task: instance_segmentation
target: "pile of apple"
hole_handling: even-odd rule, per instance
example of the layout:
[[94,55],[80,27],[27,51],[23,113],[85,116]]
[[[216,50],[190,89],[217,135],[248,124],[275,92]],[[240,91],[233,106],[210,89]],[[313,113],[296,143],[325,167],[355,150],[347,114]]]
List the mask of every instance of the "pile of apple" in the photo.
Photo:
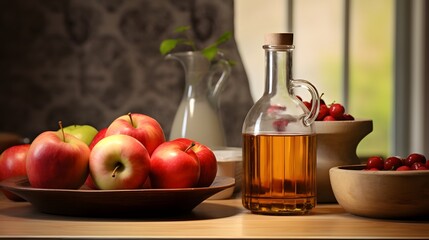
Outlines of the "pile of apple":
[[[156,120],[146,115],[137,113],[129,113],[114,120],[109,126],[98,131],[94,127],[87,125],[73,125],[63,128],[60,121],[60,129],[56,131],[46,131],[37,136],[32,143],[14,146],[7,149],[0,155],[0,180],[17,176],[27,176],[31,186],[37,188],[62,189],[78,189],[85,185],[92,189],[114,190],[120,189],[159,188],[181,188],[204,187],[210,186],[216,177],[217,169],[216,157],[210,148],[190,139],[182,138],[166,141],[163,130]],[[12,200],[22,200],[17,196],[3,189],[6,196]]]

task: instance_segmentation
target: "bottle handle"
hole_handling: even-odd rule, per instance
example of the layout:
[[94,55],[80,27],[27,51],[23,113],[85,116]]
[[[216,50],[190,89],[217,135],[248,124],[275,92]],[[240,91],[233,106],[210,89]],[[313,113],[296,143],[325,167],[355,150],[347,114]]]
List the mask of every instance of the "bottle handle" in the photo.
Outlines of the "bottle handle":
[[312,85],[309,81],[301,79],[292,79],[291,82],[291,90],[295,89],[296,88],[303,88],[310,92],[312,98],[311,105],[310,113],[305,117],[304,116],[303,122],[305,126],[309,126],[316,120],[319,110],[320,104],[320,100],[318,92],[314,85]]

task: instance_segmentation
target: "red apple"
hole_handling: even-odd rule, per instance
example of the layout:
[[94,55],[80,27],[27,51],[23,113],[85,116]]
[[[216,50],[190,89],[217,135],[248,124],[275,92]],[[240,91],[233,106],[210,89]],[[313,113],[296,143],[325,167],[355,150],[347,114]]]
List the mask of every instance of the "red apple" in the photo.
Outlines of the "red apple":
[[46,131],[37,136],[32,143],[28,151],[26,163],[26,168],[29,181],[32,187],[39,188],[74,189],[79,188],[85,181],[88,175],[88,165],[90,150],[87,144],[70,134],[59,131]]
[[107,128],[103,128],[98,131],[98,132],[94,137],[89,145],[89,147],[92,151],[92,149],[100,140],[104,138],[106,134]]
[[[94,137],[91,142],[89,146],[90,150],[94,149],[93,148],[99,141],[105,137],[105,134],[107,130],[107,128],[103,128],[98,131],[98,132]],[[85,182],[85,185],[91,189],[98,189],[91,177],[91,175],[89,174]]]
[[196,145],[191,148],[194,151],[198,158],[200,163],[200,174],[199,181],[197,185],[199,187],[206,187],[210,186],[213,182],[216,176],[217,172],[217,161],[215,156],[212,150],[208,147],[202,144],[192,140],[185,138],[178,138],[173,141],[179,141],[184,143],[189,146],[193,141]]
[[153,188],[187,188],[196,187],[198,183],[200,174],[200,166],[198,158],[194,151],[191,149],[193,145],[186,144],[180,141],[169,141],[162,144],[154,151],[150,159],[151,163],[150,179]]
[[148,152],[144,146],[136,139],[127,135],[114,135],[110,136],[107,136],[98,142],[91,151],[89,164],[91,177],[98,189],[110,190],[115,189],[132,189],[141,188],[147,179],[150,169],[150,157]]
[[150,155],[151,155],[156,148],[162,143],[165,142],[165,138],[163,130],[160,124],[154,119],[146,115],[137,113],[130,114],[124,115],[114,120],[109,126],[106,132],[106,137],[117,134],[122,134],[131,136],[135,138],[141,142],[146,148]]
[[152,187],[150,178],[149,175],[141,188],[144,189],[151,189]]
[[[21,144],[23,145],[18,145],[10,147],[3,151],[3,152],[0,156],[0,181],[12,177],[27,176],[26,169],[26,158],[27,154],[30,144]],[[24,201],[24,199],[9,191],[1,189],[7,198],[13,201]]]
[[98,188],[94,182],[90,174],[88,174],[88,176],[86,180],[85,181],[84,185],[88,187],[90,189],[94,189],[94,190],[98,189]]

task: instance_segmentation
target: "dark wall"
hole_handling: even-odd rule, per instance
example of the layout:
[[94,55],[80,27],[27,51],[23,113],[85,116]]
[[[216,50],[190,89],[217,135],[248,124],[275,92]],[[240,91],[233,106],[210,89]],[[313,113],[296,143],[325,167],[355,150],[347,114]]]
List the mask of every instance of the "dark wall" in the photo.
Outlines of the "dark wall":
[[[171,35],[176,27],[184,25],[192,26],[192,34],[201,46],[212,42],[225,31],[234,31],[234,6],[232,0],[156,0],[31,0],[0,1],[0,131],[15,132],[32,139],[41,132],[47,130],[56,130],[58,120],[62,120],[65,125],[74,124],[90,124],[100,128],[105,127],[115,118],[128,112],[138,112],[150,115],[160,122],[168,138],[175,112],[183,92],[185,79],[183,69],[177,64],[163,59],[158,50],[160,42]],[[227,56],[237,62],[222,95],[221,106],[223,120],[228,136],[228,145],[237,146],[241,144],[241,126],[245,116],[252,103],[248,82],[235,42],[231,41],[222,47]]]

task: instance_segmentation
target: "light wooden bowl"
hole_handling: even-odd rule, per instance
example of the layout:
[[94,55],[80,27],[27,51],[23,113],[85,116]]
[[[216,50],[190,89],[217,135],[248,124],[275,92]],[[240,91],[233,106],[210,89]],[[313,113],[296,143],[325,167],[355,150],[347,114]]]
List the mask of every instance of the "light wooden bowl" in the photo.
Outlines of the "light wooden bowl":
[[332,188],[338,203],[348,212],[352,214],[366,217],[396,219],[429,217],[429,170],[399,171],[363,171],[366,165],[353,165],[351,166],[345,166],[335,167],[329,170]]
[[241,186],[242,164],[242,149],[235,147],[224,147],[222,148],[216,148],[212,149],[216,157],[217,161],[217,176],[224,177],[229,177],[235,179],[235,185],[228,188],[214,195],[209,198],[210,200],[214,200],[227,199],[232,197],[234,193],[239,191]]
[[351,121],[317,121],[314,123],[317,136],[317,201],[320,203],[324,203],[337,202],[332,191],[329,175],[329,169],[336,166],[360,164],[360,160],[357,155],[356,152],[357,147],[361,140],[373,130],[373,124],[372,120],[355,120]]

